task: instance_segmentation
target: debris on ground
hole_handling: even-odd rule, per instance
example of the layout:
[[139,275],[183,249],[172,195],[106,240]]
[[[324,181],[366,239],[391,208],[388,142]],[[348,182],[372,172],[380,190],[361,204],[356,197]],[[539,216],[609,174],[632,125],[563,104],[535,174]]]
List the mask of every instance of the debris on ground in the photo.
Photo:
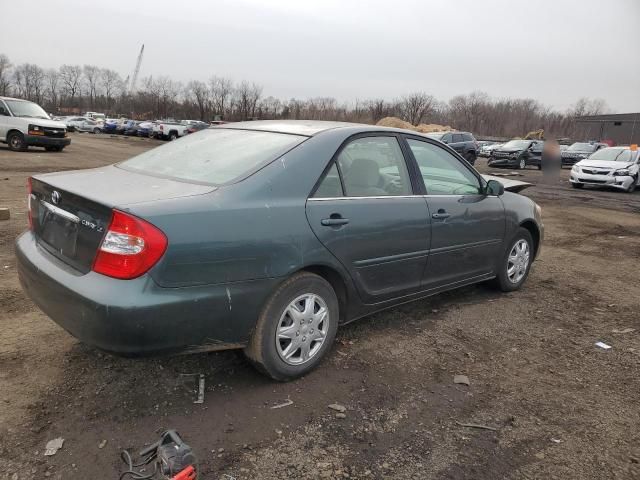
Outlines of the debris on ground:
[[470,428],[483,429],[493,431],[498,431],[498,429],[496,428],[484,425],[471,423],[463,423],[456,421],[456,424],[462,427]]
[[106,445],[107,444],[107,440],[105,440],[107,439],[103,440],[99,443],[98,447],[99,449],[103,449]]
[[617,334],[625,334],[634,332],[636,330],[633,328],[625,328],[620,330],[618,329],[614,329],[613,328],[612,333]]
[[460,384],[464,385],[469,386],[470,384],[468,377],[465,375],[455,375],[453,380],[455,384]]
[[339,419],[344,419],[346,418],[346,414],[344,413],[339,412],[335,414],[335,417]]
[[294,403],[291,399],[287,399],[285,402],[272,406],[271,409],[278,409],[286,407],[291,405]]
[[200,374],[199,377],[198,395],[197,400],[194,401],[195,404],[200,404],[204,403],[205,382],[205,378],[204,374]]
[[601,341],[599,341],[595,343],[596,346],[605,350],[611,349],[613,347]]
[[47,442],[45,449],[44,455],[47,456],[52,456],[56,454],[58,450],[62,448],[64,442],[64,438],[58,437]]
[[553,443],[557,443],[557,444],[561,443],[561,440],[559,439],[551,438],[551,440]]
[[332,404],[328,405],[328,408],[338,412],[343,413],[346,411],[346,407],[342,406],[344,405],[336,404]]
[[10,212],[9,208],[5,207],[0,207],[0,220],[9,220],[10,218]]

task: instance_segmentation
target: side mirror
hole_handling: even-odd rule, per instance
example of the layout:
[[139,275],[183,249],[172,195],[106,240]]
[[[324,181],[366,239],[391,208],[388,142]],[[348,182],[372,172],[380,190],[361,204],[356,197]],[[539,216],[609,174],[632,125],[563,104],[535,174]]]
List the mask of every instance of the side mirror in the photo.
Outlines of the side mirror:
[[500,196],[504,194],[504,185],[500,182],[496,180],[489,180],[487,183],[486,188],[485,190],[487,195],[498,196]]

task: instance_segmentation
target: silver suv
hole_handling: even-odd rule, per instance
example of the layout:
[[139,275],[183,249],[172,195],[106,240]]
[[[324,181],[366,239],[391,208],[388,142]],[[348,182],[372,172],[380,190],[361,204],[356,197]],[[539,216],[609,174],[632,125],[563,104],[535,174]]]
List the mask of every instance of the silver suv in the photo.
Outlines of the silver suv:
[[67,136],[66,126],[60,122],[51,120],[48,114],[37,104],[29,101],[7,97],[0,97],[0,142],[8,144],[10,150],[17,151],[25,151],[30,146],[44,147],[48,151],[62,151],[65,146],[69,145],[71,141]]

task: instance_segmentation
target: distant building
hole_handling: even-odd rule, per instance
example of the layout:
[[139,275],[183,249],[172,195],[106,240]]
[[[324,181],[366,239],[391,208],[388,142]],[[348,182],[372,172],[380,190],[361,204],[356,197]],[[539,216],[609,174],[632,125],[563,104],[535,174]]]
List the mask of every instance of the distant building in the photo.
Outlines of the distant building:
[[581,140],[592,140],[610,142],[614,145],[621,145],[640,144],[640,113],[627,113],[623,114],[610,114],[576,117],[576,122],[577,132]]

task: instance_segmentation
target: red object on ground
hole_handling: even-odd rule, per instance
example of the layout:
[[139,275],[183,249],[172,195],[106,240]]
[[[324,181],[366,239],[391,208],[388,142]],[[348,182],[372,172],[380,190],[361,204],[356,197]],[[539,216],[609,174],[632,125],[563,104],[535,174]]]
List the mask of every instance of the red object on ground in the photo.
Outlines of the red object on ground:
[[172,478],[171,480],[196,480],[196,472],[193,466],[188,466]]

